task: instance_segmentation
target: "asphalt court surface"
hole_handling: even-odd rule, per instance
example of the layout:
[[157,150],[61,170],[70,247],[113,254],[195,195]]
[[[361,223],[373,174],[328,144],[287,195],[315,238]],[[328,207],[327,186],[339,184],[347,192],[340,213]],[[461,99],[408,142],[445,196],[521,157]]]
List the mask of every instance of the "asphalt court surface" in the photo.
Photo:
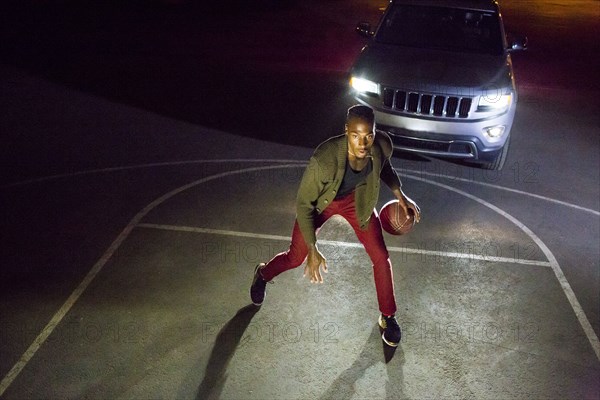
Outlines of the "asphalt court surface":
[[[598,358],[544,250],[545,244],[510,214],[524,195],[517,193],[486,193],[472,183],[402,174],[407,193],[419,200],[424,213],[422,221],[408,237],[386,237],[394,270],[399,309],[397,314],[404,330],[403,344],[393,353],[382,344],[376,322],[378,311],[369,260],[346,221],[334,218],[323,227],[318,240],[331,268],[323,285],[311,285],[302,275],[302,268],[282,274],[267,289],[267,299],[260,309],[249,305],[248,289],[254,265],[287,248],[294,217],[294,198],[306,159],[295,161],[211,161],[210,167],[202,167],[200,176],[159,197],[140,210],[99,261],[93,274],[62,317],[59,310],[45,342],[36,349],[4,394],[6,398],[408,398],[461,397],[492,398],[593,397],[598,395]],[[380,197],[380,205],[392,197],[385,190]],[[461,204],[461,213],[452,212],[450,204]]]
[[[235,61],[241,52],[260,66],[271,52],[262,39],[275,37],[286,48],[299,31],[334,44],[337,53],[304,43],[281,65],[268,63],[273,72],[231,71],[222,80],[203,73],[196,53],[181,48],[199,22],[194,14],[163,43],[168,55],[149,60],[147,38],[138,35],[141,25],[125,20],[124,48],[134,50],[125,65],[112,51],[93,53],[94,43],[102,50],[112,35],[51,34],[57,24],[33,26],[34,36],[23,18],[23,42],[15,41],[34,75],[3,65],[0,98],[4,112],[0,129],[4,142],[0,194],[3,221],[0,314],[0,398],[221,398],[226,399],[477,398],[600,398],[597,336],[600,332],[598,273],[599,250],[597,97],[593,83],[580,81],[597,71],[593,30],[576,29],[531,15],[533,1],[506,2],[505,17],[519,19],[532,44],[528,54],[515,56],[521,94],[507,168],[499,175],[435,160],[395,159],[409,193],[424,209],[424,221],[407,238],[386,237],[394,269],[403,343],[394,353],[382,345],[376,319],[378,313],[369,261],[345,221],[334,219],[321,231],[320,244],[331,265],[324,285],[310,285],[300,269],[278,276],[260,310],[249,305],[248,290],[254,265],[287,248],[293,217],[294,199],[300,173],[312,150],[305,142],[306,126],[291,125],[286,116],[289,100],[318,127],[339,126],[329,111],[340,104],[336,88],[347,84],[324,78],[313,70],[337,70],[352,60],[354,16],[340,14],[339,29],[320,36],[317,25],[294,25],[279,17],[255,21],[261,35],[238,35],[235,27],[226,35],[207,27],[213,36],[203,36],[219,51],[222,38],[233,37]],[[222,89],[223,84],[240,95],[193,106],[206,88]],[[243,102],[270,100],[274,93],[282,96],[279,104],[267,103],[270,114],[266,120]],[[262,94],[257,90],[266,78],[283,84]],[[548,4],[539,11],[563,10],[561,5]],[[314,91],[324,94],[325,104],[314,102]],[[257,154],[279,160],[248,160]],[[383,191],[380,204],[391,197]],[[280,36],[280,26],[292,29]]]

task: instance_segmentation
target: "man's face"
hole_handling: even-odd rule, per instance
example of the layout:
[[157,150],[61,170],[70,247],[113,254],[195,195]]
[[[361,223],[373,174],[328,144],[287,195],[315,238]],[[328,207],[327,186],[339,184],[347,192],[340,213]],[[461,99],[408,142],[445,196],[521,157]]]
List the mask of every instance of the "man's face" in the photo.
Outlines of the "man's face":
[[358,159],[364,159],[370,154],[370,150],[373,144],[374,140],[373,124],[370,123],[359,117],[352,117],[347,121],[346,128],[346,133],[348,141],[348,150],[350,154],[355,156]]

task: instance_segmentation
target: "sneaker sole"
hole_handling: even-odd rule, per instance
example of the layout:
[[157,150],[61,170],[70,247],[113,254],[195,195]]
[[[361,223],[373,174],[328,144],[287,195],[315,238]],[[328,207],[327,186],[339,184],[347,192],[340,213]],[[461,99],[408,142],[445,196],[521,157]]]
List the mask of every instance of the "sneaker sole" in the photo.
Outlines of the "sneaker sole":
[[[399,343],[392,342],[387,340],[384,335],[384,333],[383,332],[381,337],[385,344],[391,347],[398,347]],[[385,328],[386,327],[382,326],[381,321],[378,321],[378,326],[379,324],[380,329],[384,330]]]
[[384,335],[382,333],[382,339],[386,345],[391,346],[389,347],[394,347],[394,348],[398,347],[398,343],[391,342],[387,340],[386,339]]
[[[252,301],[252,293],[250,289],[250,292],[249,292],[251,300],[253,305],[257,306],[261,306],[263,303],[264,302],[264,298],[263,297],[263,301],[259,303]],[[265,296],[266,298],[266,293]]]

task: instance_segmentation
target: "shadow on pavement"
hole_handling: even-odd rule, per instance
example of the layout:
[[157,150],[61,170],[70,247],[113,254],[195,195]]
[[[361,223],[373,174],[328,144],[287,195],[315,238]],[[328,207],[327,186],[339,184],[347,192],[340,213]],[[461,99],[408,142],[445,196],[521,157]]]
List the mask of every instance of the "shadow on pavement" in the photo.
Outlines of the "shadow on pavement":
[[[379,326],[375,325],[362,351],[351,366],[341,373],[330,386],[326,392],[320,397],[322,400],[339,399],[349,399],[356,395],[356,383],[364,377],[369,369],[384,361],[387,371],[387,375],[385,392],[388,399],[400,399],[405,398],[403,393],[404,385],[404,376],[403,372],[404,358],[404,353],[400,345],[395,349],[385,345],[381,339],[381,335]],[[375,392],[371,394],[376,398],[377,388],[373,385],[368,385]],[[381,350],[379,347],[380,342],[383,347],[384,356],[384,360],[381,359]],[[394,356],[396,362],[390,363]]]
[[254,316],[260,308],[251,304],[240,309],[232,319],[226,323],[217,336],[206,367],[204,378],[199,386],[196,398],[198,399],[219,398],[221,392],[226,379],[226,373],[227,367],[235,352],[243,336],[246,329]]

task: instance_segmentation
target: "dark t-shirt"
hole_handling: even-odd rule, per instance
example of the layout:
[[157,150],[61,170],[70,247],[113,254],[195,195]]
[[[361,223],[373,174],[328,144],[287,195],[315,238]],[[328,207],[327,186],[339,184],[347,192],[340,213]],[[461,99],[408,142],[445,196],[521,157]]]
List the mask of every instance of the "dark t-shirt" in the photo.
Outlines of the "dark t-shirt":
[[335,197],[337,199],[345,196],[349,194],[354,191],[355,187],[364,181],[368,175],[372,170],[372,159],[367,164],[362,170],[358,171],[353,170],[347,160],[346,164],[345,171],[342,183]]

